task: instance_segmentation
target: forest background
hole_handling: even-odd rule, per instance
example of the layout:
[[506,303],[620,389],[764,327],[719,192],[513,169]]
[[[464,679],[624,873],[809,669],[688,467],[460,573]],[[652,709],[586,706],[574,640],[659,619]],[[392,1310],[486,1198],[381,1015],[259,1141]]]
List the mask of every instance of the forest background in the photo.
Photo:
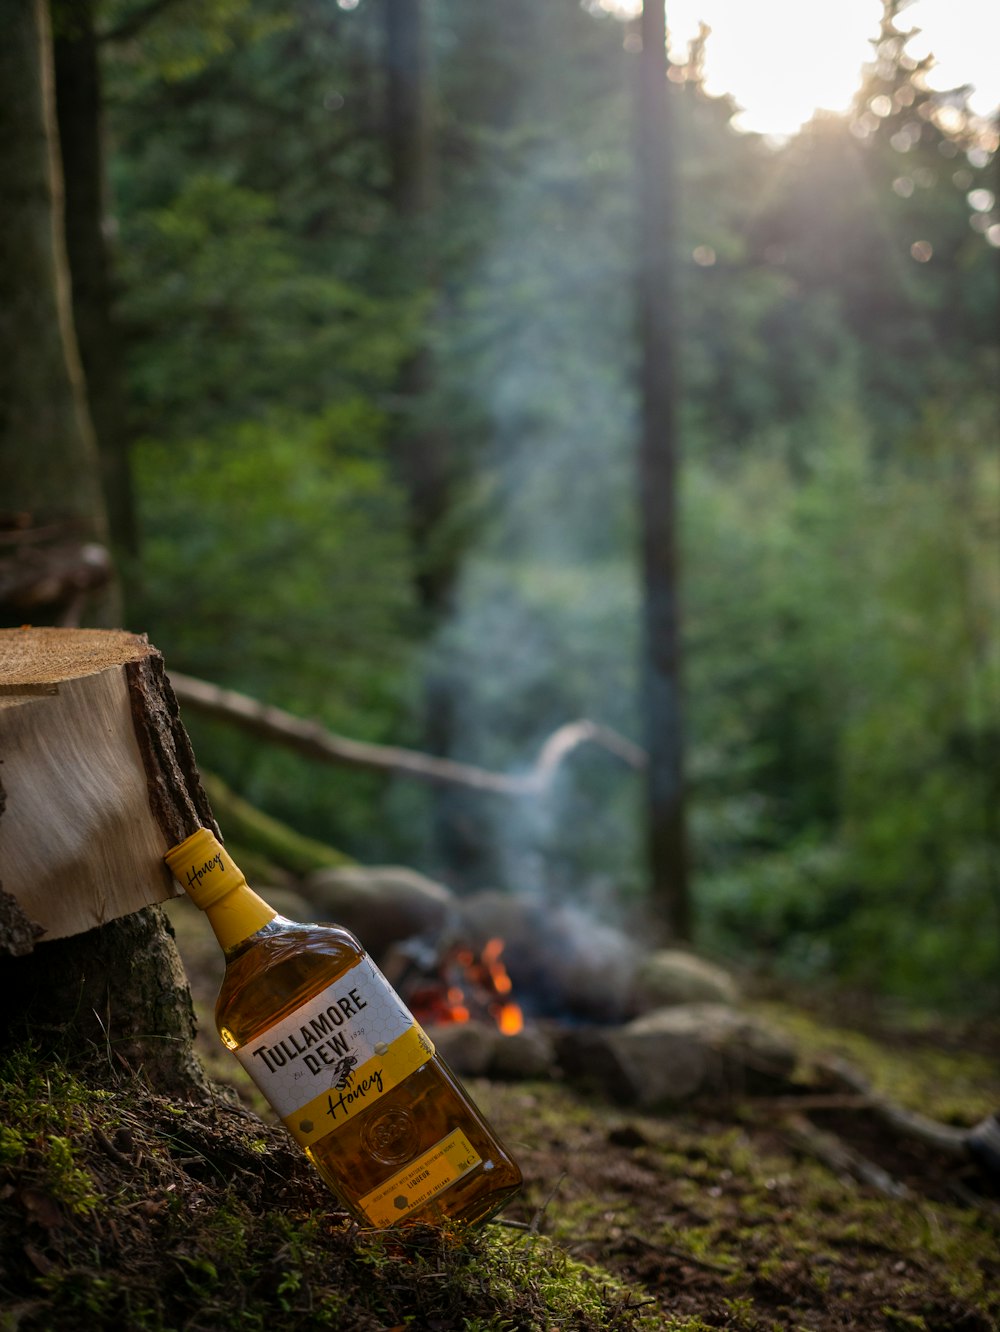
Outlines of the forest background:
[[[408,745],[502,771],[522,771],[560,723],[585,716],[639,741],[640,583],[638,579],[635,42],[629,24],[576,0],[427,5],[419,138],[402,110],[391,4],[321,0],[107,1],[53,6],[73,290],[130,629],[147,631],[171,669],[235,688],[358,739]],[[780,145],[733,128],[736,105],[703,86],[704,33],[669,76],[677,201],[681,581],[686,797],[695,945],[716,956],[810,984],[846,984],[899,1000],[976,1013],[1000,1003],[1000,471],[997,437],[998,280],[997,127],[971,116],[964,92],[933,93],[908,50],[900,4],[873,5],[873,57],[850,115],[822,114]],[[494,886],[573,902],[602,918],[634,923],[648,894],[641,779],[597,750],[579,751],[542,804],[439,793],[403,780],[316,765],[186,713],[199,761],[259,808],[367,863],[406,862],[460,887]],[[98,260],[80,242],[87,203],[75,194],[71,128],[101,120],[106,190]],[[106,322],[83,327],[88,272]],[[90,51],[101,86],[67,77]]]

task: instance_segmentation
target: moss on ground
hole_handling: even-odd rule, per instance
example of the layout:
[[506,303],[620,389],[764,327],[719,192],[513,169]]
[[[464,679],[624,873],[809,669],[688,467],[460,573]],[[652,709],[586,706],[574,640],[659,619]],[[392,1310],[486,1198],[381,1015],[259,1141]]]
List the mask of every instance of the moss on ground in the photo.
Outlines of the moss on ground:
[[[173,1102],[102,1068],[87,1076],[25,1049],[0,1063],[0,1332],[122,1328],[143,1332],[334,1328],[346,1332],[709,1332],[810,1332],[829,1328],[993,1332],[1000,1326],[1000,1185],[966,1164],[899,1141],[881,1125],[850,1108],[833,1125],[846,1142],[881,1164],[907,1191],[893,1199],[819,1162],[787,1128],[788,1096],[697,1105],[656,1116],[623,1111],[559,1084],[470,1081],[471,1090],[521,1161],[527,1184],[501,1223],[464,1238],[425,1229],[378,1235],[350,1224],[284,1131],[256,1116],[226,1090],[204,1104]],[[810,1052],[849,1055],[886,1092],[915,1109],[970,1125],[997,1102],[996,1062],[926,1042],[882,1042],[787,1011],[783,1022]],[[217,1076],[241,1076],[229,1058],[216,1065]]]
[[892,1199],[811,1159],[784,1128],[780,1100],[693,1107],[669,1116],[641,1116],[581,1100],[566,1087],[477,1084],[478,1099],[500,1123],[522,1125],[522,1137],[509,1136],[529,1179],[525,1195],[510,1212],[525,1218],[544,1205],[546,1229],[568,1253],[606,1267],[656,1297],[661,1326],[731,1328],[753,1332],[837,1328],[892,1329],[906,1327],[994,1332],[1000,1323],[1000,1188],[973,1167],[901,1145],[884,1133],[864,1146],[907,1186],[907,1196]]
[[756,1005],[759,1014],[791,1036],[801,1049],[815,1056],[828,1055],[844,1058],[868,1078],[874,1090],[907,1108],[944,1123],[973,1124],[1000,1108],[1000,1061],[996,1058],[1000,1034],[991,1030],[988,1049],[964,1048],[952,1034],[938,1025],[882,1031],[876,1036],[820,1018],[799,1007],[773,1001]]
[[0,1148],[0,1326],[6,1332],[55,1332],[65,1328],[222,1332],[226,1329],[332,1328],[342,1332],[378,1332],[390,1328],[549,1329],[643,1329],[642,1299],[610,1274],[574,1259],[546,1237],[494,1225],[475,1235],[441,1233],[425,1227],[381,1235],[350,1224],[287,1137],[224,1099],[205,1105],[182,1104],[154,1095],[138,1081],[98,1087],[22,1049],[0,1067],[3,1131]]

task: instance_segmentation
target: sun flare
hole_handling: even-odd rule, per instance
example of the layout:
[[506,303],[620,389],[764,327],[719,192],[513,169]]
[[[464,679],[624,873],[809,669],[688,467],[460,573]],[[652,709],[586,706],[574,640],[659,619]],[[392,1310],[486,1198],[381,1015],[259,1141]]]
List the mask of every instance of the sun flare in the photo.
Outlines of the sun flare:
[[[881,10],[880,0],[764,0],[753,6],[742,0],[666,0],[672,59],[682,61],[702,22],[711,28],[706,55],[706,87],[713,95],[731,94],[742,110],[735,123],[741,128],[781,138],[795,133],[817,110],[846,111],[858,86],[863,64],[872,57],[871,40],[878,32]],[[941,88],[973,84],[973,109],[988,116],[1000,102],[1000,76],[994,54],[1000,46],[1000,6],[985,6],[978,0],[917,0],[902,13],[901,27],[922,30],[909,49],[918,57],[933,51],[936,63],[930,83]],[[599,0],[601,7],[623,16],[638,12],[641,0]]]

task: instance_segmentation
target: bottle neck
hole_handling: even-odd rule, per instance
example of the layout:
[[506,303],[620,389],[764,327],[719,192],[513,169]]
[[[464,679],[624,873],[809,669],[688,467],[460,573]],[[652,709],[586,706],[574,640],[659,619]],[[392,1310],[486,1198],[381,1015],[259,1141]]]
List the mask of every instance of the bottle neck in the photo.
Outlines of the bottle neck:
[[201,828],[166,853],[165,860],[176,880],[184,887],[195,904],[205,912],[223,949],[227,953],[259,930],[276,916],[277,912],[247,886],[246,879],[210,829]]
[[274,919],[277,913],[268,903],[244,884],[235,888],[203,909],[214,931],[221,948],[227,954]]

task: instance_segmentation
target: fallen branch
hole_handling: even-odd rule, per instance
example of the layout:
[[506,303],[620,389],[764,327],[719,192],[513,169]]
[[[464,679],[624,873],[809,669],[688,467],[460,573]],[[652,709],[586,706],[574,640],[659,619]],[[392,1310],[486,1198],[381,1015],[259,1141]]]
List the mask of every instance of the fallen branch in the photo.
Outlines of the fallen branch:
[[867,1079],[851,1065],[840,1059],[829,1057],[817,1062],[816,1068],[839,1088],[845,1089],[861,1098],[860,1105],[869,1110],[890,1127],[902,1135],[919,1141],[942,1153],[958,1157],[975,1157],[993,1173],[1000,1174],[1000,1123],[994,1114],[971,1128],[946,1125],[903,1107],[872,1091]]
[[772,1111],[790,1109],[783,1121],[784,1130],[795,1145],[841,1174],[860,1180],[889,1197],[906,1198],[910,1190],[878,1164],[866,1158],[833,1134],[810,1122],[805,1111],[831,1109],[867,1111],[900,1136],[910,1138],[959,1161],[974,1162],[989,1174],[1000,1177],[1000,1115],[992,1115],[968,1129],[944,1124],[903,1107],[873,1091],[864,1075],[852,1065],[837,1057],[826,1057],[815,1062],[816,1069],[836,1090],[832,1093],[800,1097],[772,1098],[767,1104]]
[[858,1153],[833,1134],[818,1128],[803,1115],[794,1114],[787,1117],[784,1128],[793,1143],[841,1175],[847,1175],[868,1185],[890,1198],[901,1199],[909,1197],[909,1189],[880,1166]]
[[531,770],[519,775],[509,775],[399,747],[361,742],[334,734],[315,721],[305,720],[240,693],[173,672],[170,677],[177,699],[187,706],[232,723],[255,735],[284,745],[308,757],[325,762],[402,775],[432,784],[461,786],[487,793],[517,797],[540,796],[550,787],[561,763],[580,745],[588,742],[598,745],[636,770],[646,763],[645,752],[614,730],[584,719],[561,726],[545,741]]

